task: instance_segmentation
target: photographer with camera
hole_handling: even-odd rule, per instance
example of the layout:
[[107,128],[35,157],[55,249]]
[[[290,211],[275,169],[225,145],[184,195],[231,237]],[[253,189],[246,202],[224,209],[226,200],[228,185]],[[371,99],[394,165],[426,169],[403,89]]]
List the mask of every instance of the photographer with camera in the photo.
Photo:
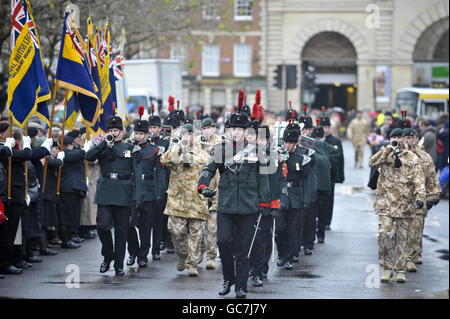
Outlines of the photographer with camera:
[[[104,260],[100,267],[100,272],[104,273],[108,271],[110,267],[110,263],[114,260],[114,265],[116,276],[121,276],[125,275],[123,267],[126,247],[127,233],[131,209],[133,194],[133,159],[132,152],[135,145],[129,144],[122,141],[124,132],[121,118],[117,116],[113,116],[107,119],[107,134],[102,142],[92,148],[91,149],[92,141],[87,141],[84,148],[87,153],[85,158],[89,161],[93,161],[98,160],[100,167],[100,176],[97,182],[97,187],[94,202],[97,206],[97,223],[98,233],[102,246],[102,253]],[[114,226],[114,247],[111,230]]]
[[196,191],[198,178],[204,165],[208,159],[208,153],[202,149],[200,144],[194,142],[193,129],[193,124],[186,124],[178,130],[181,136],[173,137],[171,141],[175,144],[168,151],[161,156],[161,163],[171,170],[169,185],[167,192],[168,195],[167,204],[164,214],[169,216],[168,221],[168,229],[171,234],[176,253],[178,256],[177,271],[183,271],[187,267],[189,276],[194,277],[198,276],[198,266],[201,256],[201,243],[208,212],[207,200],[198,195]]
[[[407,242],[413,215],[416,210],[422,208],[425,204],[425,181],[423,172],[418,157],[404,144],[403,129],[395,128],[390,135],[390,143],[384,147],[370,158],[370,166],[379,170],[379,175],[376,192],[376,199],[374,205],[375,211],[379,218],[378,241],[379,261],[384,270],[380,282],[388,282],[393,275],[393,269],[396,271],[396,282],[403,283],[407,281],[405,275],[408,253]],[[394,265],[394,248],[396,255],[396,260]],[[396,243],[393,248],[393,239]]]

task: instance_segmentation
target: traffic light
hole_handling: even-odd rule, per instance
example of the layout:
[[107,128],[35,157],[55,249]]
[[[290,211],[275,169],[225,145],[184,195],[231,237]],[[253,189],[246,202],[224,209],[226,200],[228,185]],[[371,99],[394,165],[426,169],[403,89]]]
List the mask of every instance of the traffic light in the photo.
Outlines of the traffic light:
[[315,81],[316,81],[316,77],[315,68],[308,63],[309,62],[304,62],[302,65],[303,81],[302,81],[304,85],[303,88],[312,92],[316,92],[319,90]]
[[297,66],[295,65],[287,65],[286,67],[287,77],[287,81],[286,88],[289,89],[295,89],[297,86]]
[[274,79],[274,87],[279,88],[277,89],[282,89],[283,77],[283,67],[282,65],[278,65],[276,69],[274,71],[275,74]]

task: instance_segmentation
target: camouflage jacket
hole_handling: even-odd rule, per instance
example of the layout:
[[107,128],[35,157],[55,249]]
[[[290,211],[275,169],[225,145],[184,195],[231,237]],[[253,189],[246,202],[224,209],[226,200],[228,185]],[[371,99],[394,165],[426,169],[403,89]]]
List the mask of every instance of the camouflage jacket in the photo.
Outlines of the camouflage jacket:
[[[209,186],[212,189],[216,191],[216,195],[208,200],[212,201],[211,202],[211,206],[209,208],[210,211],[217,211],[218,193],[217,195],[218,189],[217,185],[218,187],[219,176],[217,173],[212,180]],[[222,142],[221,137],[220,139],[219,135],[214,134],[213,137],[212,141],[211,141],[207,144],[203,144],[203,149],[209,154],[211,153],[215,145],[216,145]]]
[[364,119],[358,120],[358,118],[354,118],[350,123],[348,127],[348,134],[353,143],[359,144],[362,143],[366,143],[367,139],[370,134],[370,130],[368,122]]
[[[419,161],[424,175],[425,181],[426,201],[430,201],[434,200],[439,199],[441,192],[440,184],[438,178],[434,165],[432,157],[420,146],[415,146],[415,148],[411,150],[419,157]],[[416,214],[421,215],[427,215],[426,204],[424,207],[415,211]]]
[[403,151],[397,155],[402,163],[402,167],[394,168],[395,158],[393,150],[389,147],[384,147],[370,158],[370,166],[379,170],[380,174],[378,179],[376,193],[376,198],[374,206],[377,215],[386,215],[391,217],[406,218],[410,218],[416,209],[416,201],[421,201],[425,204],[425,181],[422,169],[421,169],[418,157],[412,151]]
[[163,165],[171,169],[171,173],[167,193],[168,195],[166,208],[164,214],[173,216],[206,220],[208,212],[208,206],[206,198],[197,193],[197,182],[203,167],[207,162],[209,157],[207,152],[201,149],[201,146],[196,143],[186,154],[186,160],[190,165],[189,169],[184,166],[182,150],[179,143],[171,147],[168,151],[161,156],[160,160]]

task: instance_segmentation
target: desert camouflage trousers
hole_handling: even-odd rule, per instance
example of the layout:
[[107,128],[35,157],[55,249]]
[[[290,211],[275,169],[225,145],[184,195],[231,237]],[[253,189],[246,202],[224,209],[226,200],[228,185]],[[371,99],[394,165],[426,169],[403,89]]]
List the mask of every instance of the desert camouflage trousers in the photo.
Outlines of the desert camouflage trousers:
[[173,216],[169,216],[168,221],[168,229],[171,234],[174,247],[177,254],[180,259],[184,260],[187,267],[198,268],[199,261],[201,260],[201,242],[206,221],[198,219],[179,217]]
[[[408,239],[412,218],[395,218],[387,216],[379,215],[378,242],[379,265],[385,269],[393,269],[397,272],[405,272],[408,254]],[[394,249],[396,256],[396,260],[394,265]]]
[[215,260],[218,254],[217,241],[217,211],[210,211],[207,218],[205,232],[204,230],[204,235],[202,240],[201,251],[202,257],[206,251],[207,260]]
[[408,240],[408,261],[416,261],[418,257],[420,257],[422,253],[422,242],[424,226],[425,216],[423,215],[417,215],[413,217],[411,224]]
[[353,145],[355,153],[355,168],[357,163],[358,164],[361,166],[363,166],[364,158],[364,150],[366,143],[364,142],[355,142],[354,140]]

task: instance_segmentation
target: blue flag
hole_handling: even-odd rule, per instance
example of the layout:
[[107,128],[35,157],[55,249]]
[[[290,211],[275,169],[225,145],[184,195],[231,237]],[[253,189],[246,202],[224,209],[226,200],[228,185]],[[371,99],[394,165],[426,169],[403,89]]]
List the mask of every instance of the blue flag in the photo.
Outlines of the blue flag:
[[68,13],[66,13],[64,20],[61,45],[56,74],[56,84],[77,93],[75,98],[74,103],[78,102],[78,106],[86,126],[94,126],[100,113],[101,101],[97,94],[97,90],[92,78],[89,62],[81,43],[77,36],[75,28],[70,23],[68,19]]
[[28,2],[20,0],[12,0],[11,5],[12,13],[11,45],[12,51],[9,63],[8,105],[10,114],[13,120],[19,127],[23,128],[32,115],[37,115],[49,124],[49,114],[46,100],[51,98],[49,91],[46,75],[43,66],[38,35]]

